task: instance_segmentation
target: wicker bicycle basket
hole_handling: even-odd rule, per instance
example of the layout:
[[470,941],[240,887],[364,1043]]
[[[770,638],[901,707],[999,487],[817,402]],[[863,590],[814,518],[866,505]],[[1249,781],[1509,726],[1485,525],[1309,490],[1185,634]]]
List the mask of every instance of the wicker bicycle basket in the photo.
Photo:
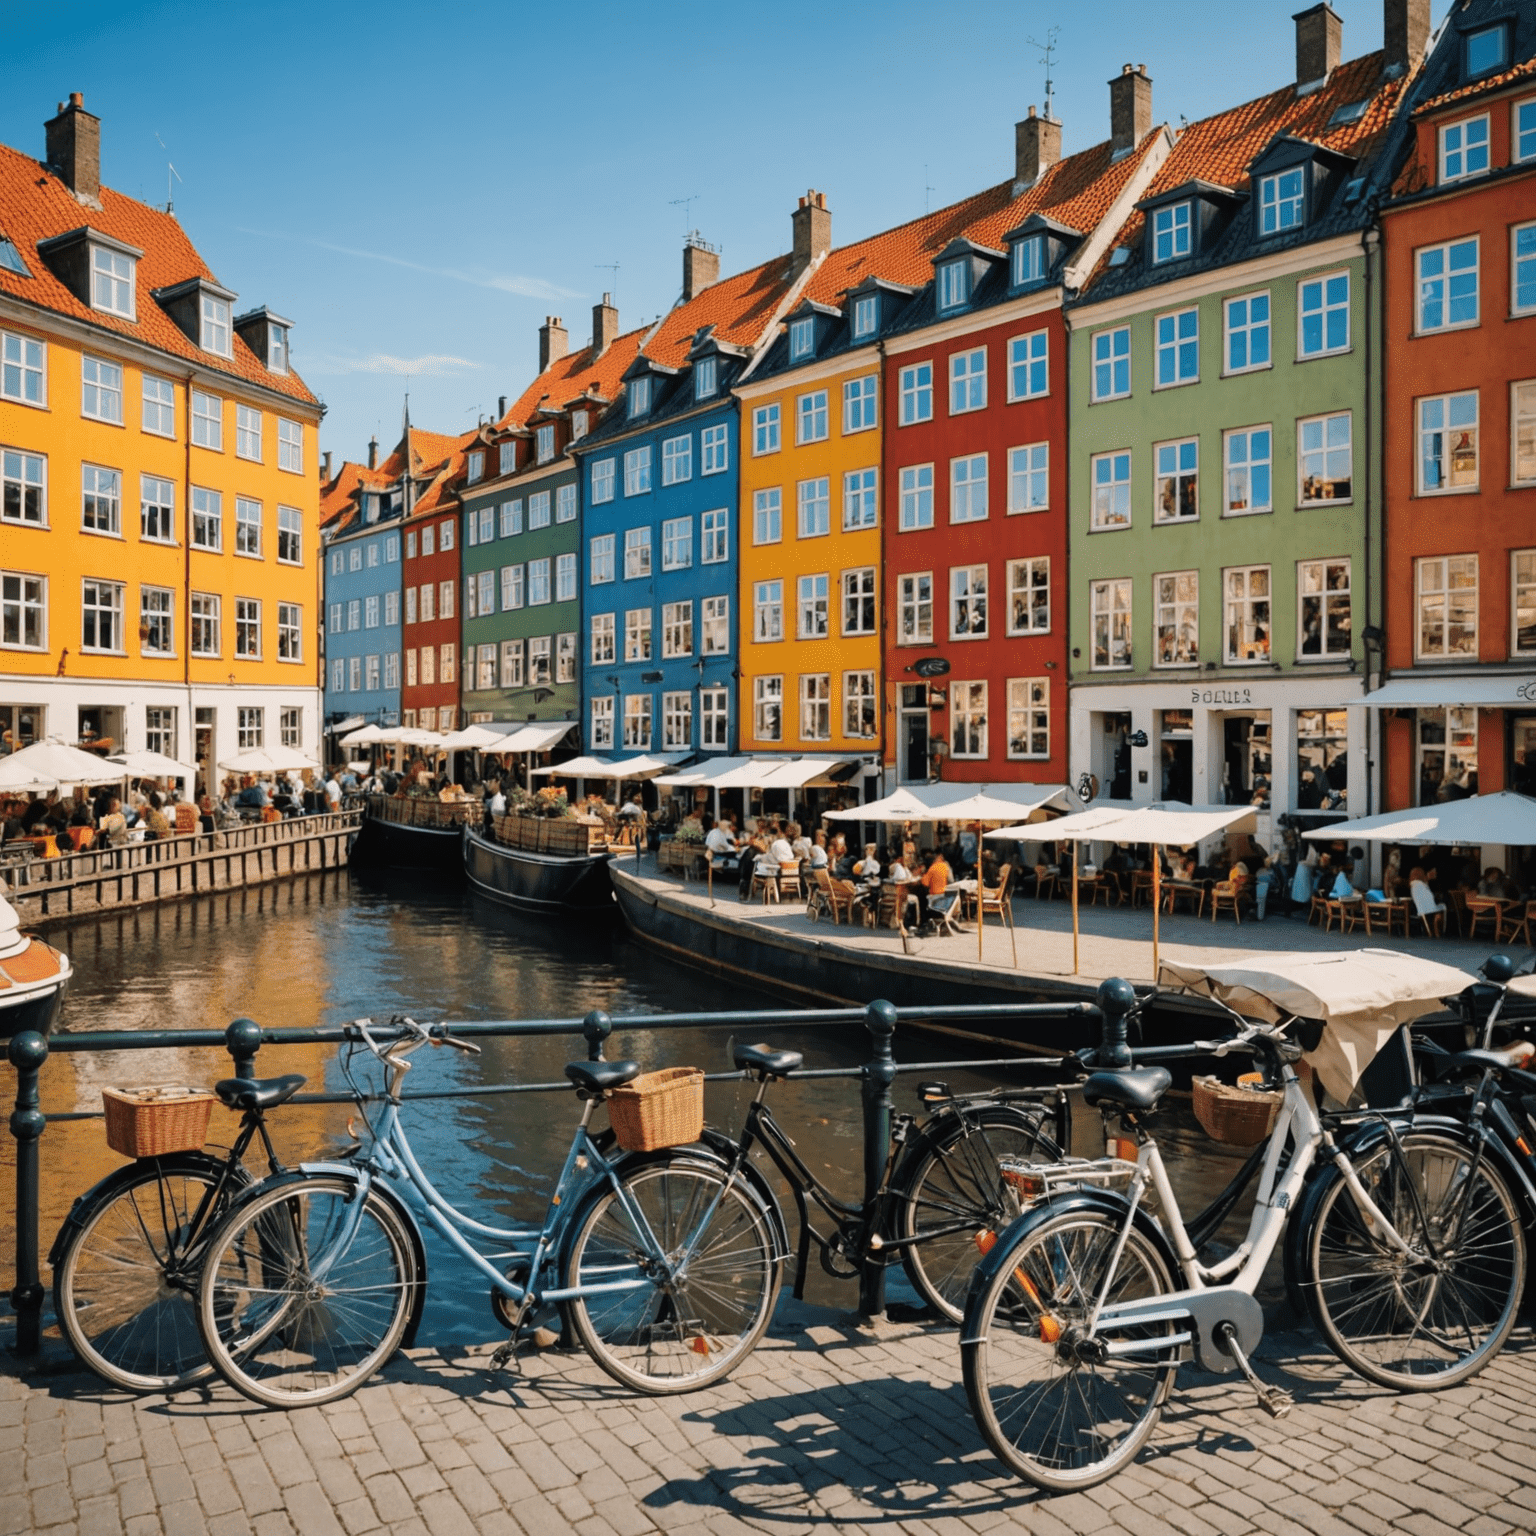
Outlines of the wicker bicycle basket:
[[610,1119],[620,1147],[628,1152],[647,1152],[699,1140],[703,1126],[703,1073],[700,1068],[669,1068],[648,1073],[613,1091],[607,1099]]
[[128,1158],[152,1157],[201,1148],[205,1144],[214,1096],[203,1090],[186,1086],[155,1086],[125,1089],[102,1088],[108,1146]]
[[1196,1117],[1203,1129],[1216,1141],[1235,1146],[1254,1146],[1269,1136],[1283,1098],[1282,1092],[1261,1089],[1261,1074],[1243,1074],[1236,1086],[1225,1084],[1210,1076],[1197,1076],[1192,1079],[1193,1106]]

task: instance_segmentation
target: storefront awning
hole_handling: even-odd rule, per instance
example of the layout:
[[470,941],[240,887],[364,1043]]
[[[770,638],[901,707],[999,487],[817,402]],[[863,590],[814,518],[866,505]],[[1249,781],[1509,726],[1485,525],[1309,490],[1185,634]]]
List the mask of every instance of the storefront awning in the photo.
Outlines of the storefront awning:
[[658,787],[670,789],[710,786],[717,776],[743,766],[751,760],[745,757],[714,757],[689,766],[681,771],[661,776],[656,781]]
[[1508,790],[1336,823],[1301,834],[1314,842],[1336,840],[1469,847],[1488,845],[1536,846],[1536,799]]
[[830,775],[856,760],[842,757],[803,757],[784,761],[770,766],[755,787],[778,789],[800,789],[812,785],[825,785],[836,782]]
[[486,746],[483,750],[496,753],[538,752],[550,749],[575,728],[574,722],[531,723],[518,728]]
[[1536,707],[1536,674],[1506,674],[1490,676],[1402,677],[1389,680],[1381,689],[1364,696],[1362,702],[1371,707],[1409,709],[1455,707]]
[[646,779],[661,774],[685,754],[661,754],[657,755],[643,755],[621,760],[605,760],[589,756],[579,757],[565,762],[543,766],[532,770],[532,776],[559,776],[565,778],[589,778],[601,780],[624,781]]
[[364,724],[364,717],[360,714],[354,714],[324,728],[327,734],[343,734],[356,729]]

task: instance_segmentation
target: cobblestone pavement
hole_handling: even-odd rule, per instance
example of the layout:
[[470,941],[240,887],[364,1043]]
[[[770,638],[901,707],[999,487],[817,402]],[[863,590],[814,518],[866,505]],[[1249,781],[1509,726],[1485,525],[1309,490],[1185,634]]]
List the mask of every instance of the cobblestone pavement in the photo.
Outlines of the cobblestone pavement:
[[347,1402],[288,1414],[263,1412],[224,1389],[139,1400],[108,1393],[88,1374],[0,1375],[0,1532],[92,1536],[237,1536],[493,1533],[706,1536],[753,1532],[969,1533],[1002,1529],[1111,1536],[1242,1536],[1245,1532],[1494,1536],[1536,1528],[1536,1341],[1522,1328],[1504,1355],[1469,1385],[1435,1395],[1394,1396],[1351,1377],[1309,1332],[1272,1334],[1260,1351],[1260,1372],[1296,1394],[1296,1411],[1279,1424],[1264,1417],[1244,1388],[1186,1367],[1149,1453],[1110,1483],[1080,1495],[1044,1498],[1002,1475],[971,1425],[953,1332],[888,1326],[871,1332],[840,1321],[777,1328],[730,1381],[708,1392],[675,1398],[637,1399],[616,1388],[582,1355],[553,1351],[527,1360],[521,1377],[488,1378],[479,1352],[412,1351]]

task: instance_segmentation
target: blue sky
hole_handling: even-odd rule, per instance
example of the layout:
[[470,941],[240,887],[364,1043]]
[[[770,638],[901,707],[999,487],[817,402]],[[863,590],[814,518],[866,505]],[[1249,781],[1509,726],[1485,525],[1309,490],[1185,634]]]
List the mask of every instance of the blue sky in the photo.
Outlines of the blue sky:
[[[0,60],[0,141],[41,156],[43,122],[72,89],[103,119],[103,180],[122,192],[163,203],[172,160],[176,212],[222,283],[294,320],[293,361],[330,407],[321,442],[339,457],[362,458],[370,434],[395,442],[408,378],[413,421],[438,431],[464,431],[534,376],[540,320],[562,314],[576,346],[590,336],[590,305],[611,288],[625,329],[664,312],[678,295],[681,240],[690,223],[723,249],[724,271],[742,269],[789,247],[790,211],[809,186],[827,193],[837,243],[863,237],[1011,175],[1014,121],[1045,98],[1037,40],[1058,27],[1054,96],[1068,154],[1108,136],[1108,79],[1128,60],[1148,65],[1157,120],[1194,119],[1281,85],[1294,75],[1293,0],[1098,0],[1094,5],[1047,0],[969,10],[892,0],[879,6],[555,5],[354,3],[98,4],[24,6],[0,0],[6,42]],[[1380,46],[1382,0],[1338,0],[1346,59]]]

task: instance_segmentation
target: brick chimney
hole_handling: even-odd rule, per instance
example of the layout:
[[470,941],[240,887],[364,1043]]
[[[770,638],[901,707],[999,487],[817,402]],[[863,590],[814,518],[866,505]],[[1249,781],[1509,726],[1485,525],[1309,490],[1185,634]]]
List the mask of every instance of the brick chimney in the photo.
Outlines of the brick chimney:
[[378,456],[378,441],[376,435],[370,439],[368,454],[368,467],[371,471],[377,468]]
[[61,178],[81,202],[100,207],[100,119],[84,110],[82,92],[72,92],[67,103],[60,103],[57,115],[45,123],[47,167]]
[[1152,129],[1152,79],[1147,73],[1145,64],[1125,63],[1121,75],[1110,80],[1112,154],[1118,157],[1136,148]]
[[1320,85],[1340,63],[1342,52],[1342,20],[1324,0],[1319,4],[1294,15],[1296,43],[1296,84],[1299,90]]
[[548,316],[539,330],[539,373],[545,371],[551,363],[565,357],[568,351],[568,334],[560,317]]
[[1029,105],[1027,118],[1015,124],[1015,182],[1013,190],[1015,196],[1034,185],[1045,172],[1061,158],[1062,123],[1048,117],[1037,117],[1035,106]]
[[827,207],[824,193],[809,189],[792,215],[793,243],[793,261],[795,272],[800,273],[815,260],[828,252],[831,245],[831,212]]
[[604,292],[601,303],[592,308],[592,341],[594,357],[599,356],[614,342],[619,332],[619,317],[617,308],[611,303],[611,294]]
[[683,267],[682,300],[687,301],[719,280],[720,254],[704,243],[695,235],[689,235],[683,249]]
[[328,485],[332,478],[332,452],[328,450],[322,454],[321,481]]
[[1388,69],[1411,70],[1424,58],[1431,29],[1431,0],[1384,0],[1384,64]]

